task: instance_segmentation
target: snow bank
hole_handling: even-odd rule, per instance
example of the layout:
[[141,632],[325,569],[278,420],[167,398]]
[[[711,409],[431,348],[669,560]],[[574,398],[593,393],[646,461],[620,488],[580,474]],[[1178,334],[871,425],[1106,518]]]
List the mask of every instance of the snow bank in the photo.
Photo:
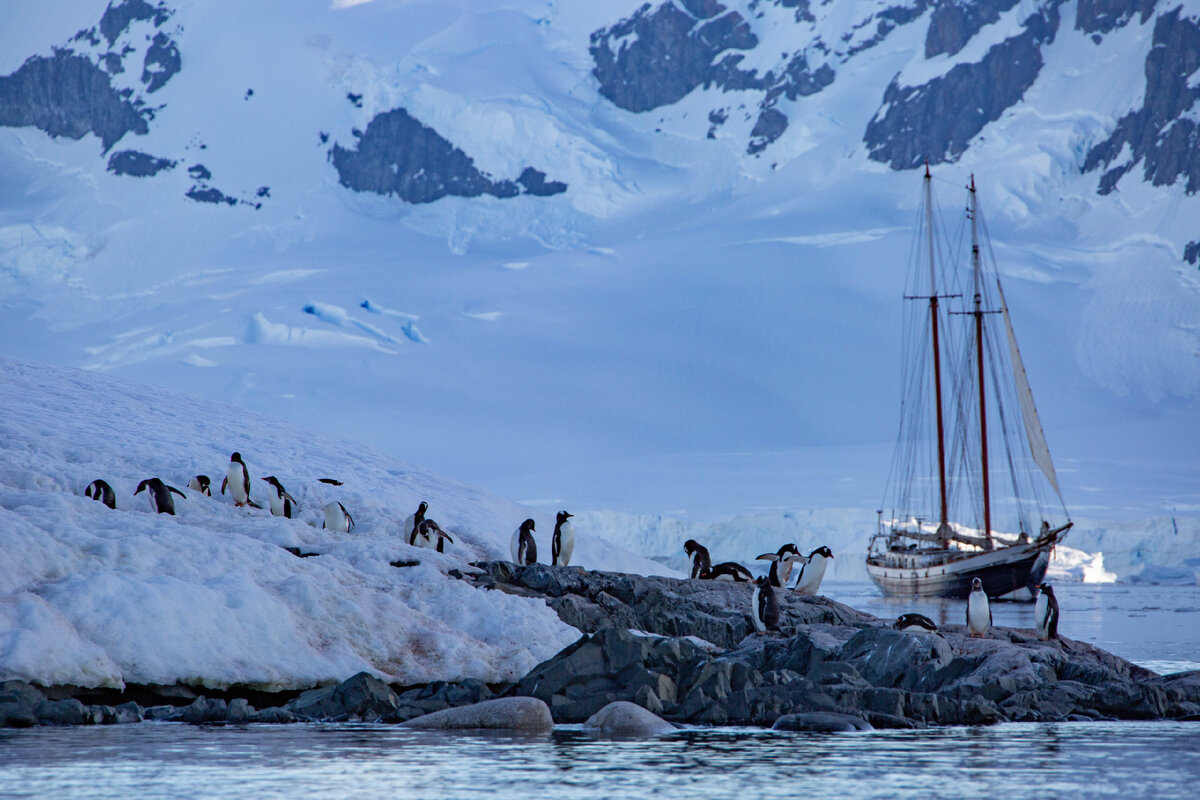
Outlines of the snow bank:
[[[277,689],[338,680],[362,670],[401,684],[472,677],[488,681],[514,680],[579,636],[540,601],[483,591],[445,574],[478,559],[505,557],[511,530],[529,515],[548,533],[554,518],[371,452],[358,445],[316,435],[263,416],[96,374],[0,358],[0,551],[0,678],[85,686],[184,682],[216,687],[238,684]],[[268,511],[234,507],[228,495],[207,498],[185,488],[192,474],[208,474],[217,490],[233,450],[241,451],[252,477],[252,496],[266,506],[264,475],[276,475],[301,505],[297,519],[272,518]],[[586,525],[577,525],[576,563],[592,568],[662,574],[670,571],[595,538]],[[446,554],[408,547],[399,534],[401,522],[421,501],[456,541]],[[145,495],[131,495],[138,482],[154,475],[185,491],[174,516],[153,514]],[[346,504],[358,525],[349,535],[321,530],[320,506],[334,498]],[[117,511],[82,496],[84,487],[96,477],[106,479],[117,492]],[[316,482],[327,475],[345,482],[337,488]],[[285,546],[322,555],[298,559]],[[393,568],[392,561],[419,561],[418,566]]]

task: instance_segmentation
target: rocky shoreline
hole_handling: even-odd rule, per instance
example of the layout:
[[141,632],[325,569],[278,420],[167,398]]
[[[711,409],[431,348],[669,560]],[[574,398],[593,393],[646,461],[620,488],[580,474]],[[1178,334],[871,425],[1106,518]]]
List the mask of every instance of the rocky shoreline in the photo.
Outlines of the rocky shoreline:
[[[585,571],[581,568],[485,562],[460,577],[484,589],[543,598],[563,621],[581,630],[582,638],[510,685],[471,680],[398,688],[362,672],[338,685],[278,693],[233,689],[218,692],[190,687],[127,686],[124,692],[36,686],[13,680],[0,683],[0,727],[128,723],[149,720],[207,723],[342,721],[404,723],[428,714],[478,705],[489,727],[496,727],[496,699],[529,697],[544,702],[555,723],[585,723],[593,727],[626,708],[609,704],[629,702],[675,724],[772,726],[794,730],[851,730],[1024,721],[1200,719],[1200,671],[1160,676],[1088,644],[1068,640],[1042,641],[1030,630],[993,628],[987,638],[968,638],[964,626],[946,626],[936,634],[899,632],[881,620],[824,597],[780,592],[780,634],[754,635],[748,612],[750,585]],[[520,718],[538,718],[524,702]]]

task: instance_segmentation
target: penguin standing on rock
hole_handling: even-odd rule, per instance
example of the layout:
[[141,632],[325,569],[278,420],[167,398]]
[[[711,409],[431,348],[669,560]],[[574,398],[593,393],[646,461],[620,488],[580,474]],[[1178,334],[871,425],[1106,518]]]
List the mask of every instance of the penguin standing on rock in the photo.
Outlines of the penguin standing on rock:
[[573,515],[564,510],[557,513],[556,524],[552,538],[552,564],[556,566],[565,566],[569,565],[574,545],[574,536],[573,525],[569,520]]
[[428,508],[428,502],[421,501],[417,510],[406,518],[403,524],[403,529],[406,543],[412,546],[426,546],[417,540],[419,534],[418,530],[421,524],[425,519],[425,515]]
[[754,579],[755,587],[751,599],[751,616],[756,632],[762,634],[771,631],[778,631],[778,626],[780,615],[780,608],[776,592],[768,575]]
[[698,575],[699,579],[708,580],[738,582],[752,582],[754,578],[750,571],[743,566],[734,562],[723,562]]
[[240,507],[247,505],[257,508],[262,508],[250,500],[250,480],[246,466],[241,457],[239,452],[234,452],[231,456],[226,476],[222,483],[221,494],[228,488],[236,506]]
[[794,542],[783,545],[776,553],[766,553],[758,556],[755,560],[768,560],[772,562],[769,570],[768,577],[773,587],[780,588],[785,587],[790,578],[793,564],[798,560],[802,558]]
[[261,479],[270,485],[269,501],[270,511],[273,516],[282,516],[286,518],[292,518],[295,512],[299,510],[298,504],[278,480],[275,476],[269,476]]
[[201,495],[211,497],[211,479],[206,475],[195,475],[189,480],[187,488],[197,492]]
[[988,596],[983,589],[981,579],[975,576],[972,580],[972,590],[968,598],[966,614],[966,622],[968,635],[975,638],[983,637],[991,627],[992,617]]
[[710,556],[708,550],[693,539],[688,539],[684,545],[684,549],[687,554],[693,560],[691,575],[692,579],[700,578],[703,574],[711,571],[712,567]]
[[898,617],[894,624],[895,629],[902,632],[931,633],[937,633],[937,626],[931,619],[924,615],[917,613],[906,613]]
[[172,492],[186,499],[186,495],[176,488],[166,485],[159,478],[155,477],[140,482],[134,493],[136,495],[144,490],[148,491],[151,507],[156,513],[175,514],[174,500],[171,496]]
[[107,482],[102,479],[96,479],[89,484],[85,490],[85,496],[89,498],[100,502],[109,508],[116,510],[115,492]]
[[810,553],[800,570],[794,590],[804,595],[816,595],[824,576],[828,560],[835,557],[827,546],[821,546]]
[[433,519],[424,519],[418,527],[418,532],[415,539],[420,546],[433,549],[440,553],[444,552],[444,542],[454,543],[453,539]]
[[522,565],[529,565],[537,562],[537,552],[536,543],[532,534],[535,529],[535,523],[533,519],[526,519],[514,533],[510,542],[510,546],[513,562]]
[[1057,630],[1059,618],[1059,607],[1052,586],[1044,583],[1035,588],[1040,589],[1035,606],[1034,616],[1039,637],[1044,640],[1050,640],[1057,639]]

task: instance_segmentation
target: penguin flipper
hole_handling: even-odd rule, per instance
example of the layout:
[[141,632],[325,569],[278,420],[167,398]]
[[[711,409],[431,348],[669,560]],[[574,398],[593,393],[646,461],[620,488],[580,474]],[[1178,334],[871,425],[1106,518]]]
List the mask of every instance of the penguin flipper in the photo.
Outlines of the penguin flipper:
[[226,476],[222,481],[220,494],[224,495],[225,493],[228,482],[228,477]]
[[325,483],[330,485],[339,486],[343,485],[343,482],[335,479],[329,478],[319,478],[319,482]]
[[169,491],[179,495],[185,499],[187,499],[185,494],[177,488],[170,486],[165,486]]
[[262,506],[251,500],[247,500],[246,504],[254,508],[262,510]]
[[282,491],[282,496],[290,502],[297,512],[300,510],[298,503],[287,491]]
[[779,561],[779,556],[775,553],[766,553],[760,555],[755,558],[755,560],[760,560]]

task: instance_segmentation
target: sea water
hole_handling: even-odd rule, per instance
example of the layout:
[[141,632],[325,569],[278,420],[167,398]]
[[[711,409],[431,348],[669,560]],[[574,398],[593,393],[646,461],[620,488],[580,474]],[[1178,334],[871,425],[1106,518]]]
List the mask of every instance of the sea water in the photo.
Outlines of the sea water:
[[[0,797],[343,798],[638,798],[796,797],[837,799],[908,797],[935,798],[1068,797],[1193,798],[1200,783],[1200,722],[1073,722],[1031,723],[840,734],[789,733],[747,728],[690,728],[650,740],[611,740],[590,735],[577,726],[558,726],[552,734],[525,736],[417,731],[387,725],[343,724],[192,726],[173,723],[0,731]],[[1200,587],[1062,584],[1055,587],[1063,609],[1062,635],[1092,642],[1147,667],[1168,671],[1200,668]],[[869,584],[828,584],[825,594],[885,618],[916,610],[942,623],[961,623],[963,602],[882,599]],[[1002,626],[1032,627],[1032,604],[996,603],[995,623]]]

